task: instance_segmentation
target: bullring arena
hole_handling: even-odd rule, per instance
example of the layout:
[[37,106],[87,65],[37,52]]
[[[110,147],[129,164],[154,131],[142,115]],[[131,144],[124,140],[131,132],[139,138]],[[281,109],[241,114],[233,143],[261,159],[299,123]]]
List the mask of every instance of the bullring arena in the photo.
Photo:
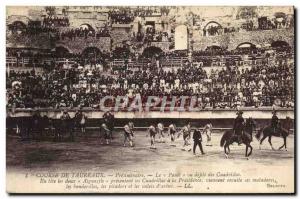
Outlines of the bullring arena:
[[[28,7],[7,7],[6,62],[6,99],[7,103],[6,138],[7,187],[10,192],[101,192],[175,193],[268,192],[290,193],[294,191],[295,130],[294,103],[295,98],[294,75],[295,70],[294,53],[294,11],[292,7],[189,7],[112,7],[90,6]],[[125,178],[129,180],[136,175],[146,182],[143,189],[133,188],[126,190],[123,186],[102,190],[87,177],[84,185],[74,188],[42,185],[41,177],[49,177],[56,172],[100,173],[111,179]],[[244,118],[243,129],[251,117],[254,122],[250,145],[254,148],[250,157],[245,157],[245,144],[232,143],[229,155],[225,157],[224,148],[219,144],[225,131],[236,132],[237,111]],[[266,138],[261,146],[255,136],[269,126],[277,137],[272,136],[273,150]],[[155,132],[159,132],[158,122],[164,125],[164,142],[160,142],[157,134],[154,142],[155,148],[151,144],[151,135],[148,128],[153,124]],[[177,177],[181,181],[155,188],[150,184],[163,177]],[[195,155],[192,150],[194,141],[195,129],[199,129],[202,136],[203,155],[197,147]],[[202,183],[189,182],[181,175],[204,176]],[[127,137],[133,144],[127,140],[124,147],[124,127],[132,121],[134,125]],[[175,142],[171,141],[167,128],[172,124],[176,125]],[[191,125],[190,138],[184,147],[184,126]],[[204,128],[210,122],[212,126],[209,144]],[[28,190],[21,186],[15,186],[16,180],[33,185]],[[244,179],[250,179],[242,186],[235,190],[236,183]],[[278,150],[287,134],[287,147]],[[274,127],[272,116],[276,113],[278,118]],[[100,176],[97,182],[107,183]],[[229,179],[225,185],[220,182]],[[113,112],[107,115],[108,108]],[[88,184],[89,188],[80,189]],[[209,173],[211,178],[206,178]]]
[[[113,169],[124,170],[132,170],[136,166],[135,162],[146,171],[151,171],[153,164],[161,165],[160,168],[169,168],[173,163],[183,164],[188,162],[192,164],[211,165],[219,165],[225,158],[223,147],[220,146],[220,140],[223,133],[231,127],[235,114],[235,110],[204,111],[190,114],[194,114],[194,119],[186,118],[191,116],[187,113],[181,113],[181,119],[173,113],[174,116],[167,119],[161,115],[162,118],[145,118],[140,116],[142,119],[135,118],[136,113],[116,113],[116,126],[113,132],[114,138],[110,144],[101,143],[100,136],[100,125],[104,120],[97,118],[104,114],[102,112],[86,111],[87,116],[94,115],[88,119],[87,131],[86,135],[82,134],[79,129],[75,129],[75,142],[70,142],[68,132],[64,137],[63,143],[53,142],[54,135],[45,130],[45,134],[42,140],[21,141],[21,136],[17,134],[8,134],[7,139],[7,166],[20,169],[43,169],[43,167],[54,169],[61,169],[73,167],[78,169],[80,168],[91,169],[101,168],[101,171]],[[261,150],[259,150],[259,141],[253,136],[253,155],[248,159],[244,157],[245,153],[245,146],[234,144],[229,159],[234,161],[226,161],[231,164],[237,162],[241,167],[249,165],[249,161],[254,166],[280,165],[288,162],[292,165],[294,158],[294,135],[292,126],[291,133],[288,138],[288,145],[287,150],[276,150],[281,146],[283,142],[282,138],[273,137],[274,151],[265,139]],[[207,142],[207,137],[203,134],[203,146],[206,154],[202,156],[197,150],[197,156],[193,156],[192,151],[186,151],[192,147],[192,138],[190,141],[191,145],[183,151],[183,141],[182,136],[175,139],[176,147],[170,146],[171,140],[167,128],[171,123],[177,124],[178,128],[177,133],[186,122],[190,122],[193,128],[202,128],[208,121],[210,114],[218,114],[212,121],[213,126],[212,135],[212,146],[206,146]],[[150,149],[150,140],[147,129],[150,124],[156,124],[160,122],[164,123],[165,129],[166,143],[160,143],[156,141],[157,149]],[[271,110],[255,111],[249,110],[244,110],[245,117],[260,113],[257,121],[257,130],[270,124],[268,117],[271,113]],[[134,147],[130,147],[127,142],[125,147],[123,146],[124,136],[123,126],[129,121],[134,122],[135,126]],[[283,120],[286,116],[293,115],[293,112],[284,110],[279,114]],[[15,112],[16,116],[25,115],[29,115],[29,112]],[[59,111],[53,112],[48,112],[51,116],[62,114]],[[283,158],[286,161],[280,162],[275,160]],[[148,117],[158,113],[148,113]],[[46,111],[41,113],[42,115],[48,113]],[[226,119],[222,118],[226,114]],[[170,116],[170,113],[164,113]]]

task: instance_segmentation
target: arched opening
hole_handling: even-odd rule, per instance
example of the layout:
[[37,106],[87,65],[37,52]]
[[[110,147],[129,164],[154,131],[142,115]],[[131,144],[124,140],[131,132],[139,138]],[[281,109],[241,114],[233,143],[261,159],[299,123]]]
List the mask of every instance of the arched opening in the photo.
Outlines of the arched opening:
[[21,21],[14,21],[13,23],[8,25],[8,28],[10,31],[20,33],[26,30],[27,26]]
[[163,52],[161,48],[156,47],[152,46],[145,48],[143,52],[142,56],[146,57],[146,58],[159,57],[162,53]]
[[90,31],[94,32],[95,31],[93,27],[89,24],[85,23],[86,24],[81,24],[79,28],[85,31]]
[[212,55],[217,55],[222,53],[223,52],[223,48],[217,45],[214,45],[210,46],[206,46],[208,47],[204,50],[208,52]]
[[282,12],[277,12],[273,15],[277,18],[286,18],[286,14]]
[[236,49],[239,53],[246,54],[255,52],[257,49],[256,45],[252,44],[254,43],[246,42],[242,42],[244,43],[240,43],[237,47]]
[[81,56],[82,54],[82,56],[85,61],[85,65],[86,63],[93,64],[103,61],[102,58],[102,54],[100,50],[96,47],[88,47],[83,50]]
[[271,43],[271,47],[275,50],[279,52],[288,51],[291,49],[290,45],[285,41],[277,40],[279,41],[275,41]]
[[129,48],[125,46],[121,47],[116,47],[114,51],[113,49],[113,53],[114,59],[121,59],[125,58],[123,59],[128,59],[130,52]]
[[271,47],[275,48],[280,47],[287,47],[290,45],[285,41],[275,41],[271,43]]
[[275,23],[275,27],[278,28],[282,28],[284,27],[286,23],[286,19],[287,17],[285,13],[281,12],[278,12],[274,14],[275,18],[274,23]]
[[68,57],[70,53],[68,49],[62,46],[59,46],[55,48],[55,53],[56,57],[60,58],[64,58]]
[[203,33],[204,36],[213,36],[223,34],[221,33],[222,27],[218,22],[214,21],[211,21],[209,22],[204,26]]

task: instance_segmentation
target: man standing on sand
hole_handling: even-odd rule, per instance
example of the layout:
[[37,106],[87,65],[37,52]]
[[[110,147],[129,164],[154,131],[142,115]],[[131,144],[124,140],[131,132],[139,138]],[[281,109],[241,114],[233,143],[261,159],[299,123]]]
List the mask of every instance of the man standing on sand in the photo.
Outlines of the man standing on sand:
[[196,148],[198,145],[202,155],[206,154],[203,151],[202,143],[200,142],[202,142],[202,138],[201,131],[200,129],[195,129],[193,135],[194,144],[193,149],[193,154],[196,155],[195,150],[196,152]]
[[[148,132],[150,136],[150,145],[151,143],[150,148],[152,149],[156,149],[155,144],[155,136],[157,132],[156,133],[156,129],[154,125],[153,124],[149,126],[151,127],[148,128]],[[148,134],[147,135],[148,137]]]

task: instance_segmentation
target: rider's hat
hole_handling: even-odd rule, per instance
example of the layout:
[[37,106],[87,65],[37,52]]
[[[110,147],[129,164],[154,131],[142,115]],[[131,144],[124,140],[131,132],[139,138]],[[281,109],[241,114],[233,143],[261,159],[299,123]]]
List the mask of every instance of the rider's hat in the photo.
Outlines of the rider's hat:
[[239,115],[243,114],[243,111],[239,110],[239,112],[238,110],[236,114]]

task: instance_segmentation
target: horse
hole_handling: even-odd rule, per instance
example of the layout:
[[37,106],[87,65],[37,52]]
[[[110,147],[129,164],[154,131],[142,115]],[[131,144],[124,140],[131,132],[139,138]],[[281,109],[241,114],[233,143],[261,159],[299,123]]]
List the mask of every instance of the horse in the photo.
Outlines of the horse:
[[53,124],[55,131],[54,130],[55,134],[54,141],[62,141],[65,135],[69,132],[71,134],[69,135],[70,141],[74,141],[74,119],[70,118],[70,115],[66,112],[64,112],[62,116],[60,116],[59,120],[52,120]]
[[[253,121],[251,118],[252,121],[246,121],[246,125],[245,126],[244,131],[241,136],[241,139],[242,143],[246,145],[245,157],[247,157],[248,158],[252,153],[253,148],[250,143],[252,142],[252,129],[251,131],[252,126],[247,126],[255,123]],[[220,144],[221,147],[224,147],[224,150],[226,158],[228,158],[228,154],[230,153],[230,149],[229,146],[235,142],[239,143],[238,142],[238,138],[236,134],[234,133],[233,129],[231,130],[229,130],[224,133],[221,139]],[[248,150],[250,147],[250,151],[248,154]]]
[[282,128],[285,129],[290,133],[291,128],[293,124],[293,121],[292,120],[288,115],[285,120],[285,122],[281,123],[280,123]]
[[[272,136],[278,137],[282,137],[284,142],[283,145],[278,148],[278,150],[281,150],[284,146],[286,151],[287,151],[287,149],[286,140],[290,132],[289,133],[292,123],[291,119],[288,116],[281,125],[281,123],[280,121],[277,128],[275,132],[274,129],[274,128],[270,126],[268,126],[259,130],[255,136],[260,142],[259,149],[261,149],[261,146],[264,140],[268,137],[268,141],[273,151],[274,150],[275,150],[272,144],[271,137],[272,139]],[[261,135],[263,135],[262,137],[261,139]]]
[[254,131],[256,127],[256,124],[254,120],[250,117],[247,119],[246,120],[245,127],[244,131],[245,129],[245,133],[249,134],[251,137],[251,141],[253,141],[253,136],[252,136]]
[[108,129],[109,129],[110,133],[110,139],[113,139],[113,137],[112,133],[114,129],[114,115],[110,112],[106,112],[103,116],[104,122]]
[[41,141],[43,137],[43,119],[38,111],[36,112],[35,112],[33,116],[30,118],[30,122],[29,127],[30,131],[32,134],[32,138],[38,141]]
[[54,134],[54,138],[53,141],[56,142],[62,141],[63,137],[63,136],[62,132],[63,133],[60,120],[56,120],[51,118],[49,122],[49,130],[52,135],[52,133]]

